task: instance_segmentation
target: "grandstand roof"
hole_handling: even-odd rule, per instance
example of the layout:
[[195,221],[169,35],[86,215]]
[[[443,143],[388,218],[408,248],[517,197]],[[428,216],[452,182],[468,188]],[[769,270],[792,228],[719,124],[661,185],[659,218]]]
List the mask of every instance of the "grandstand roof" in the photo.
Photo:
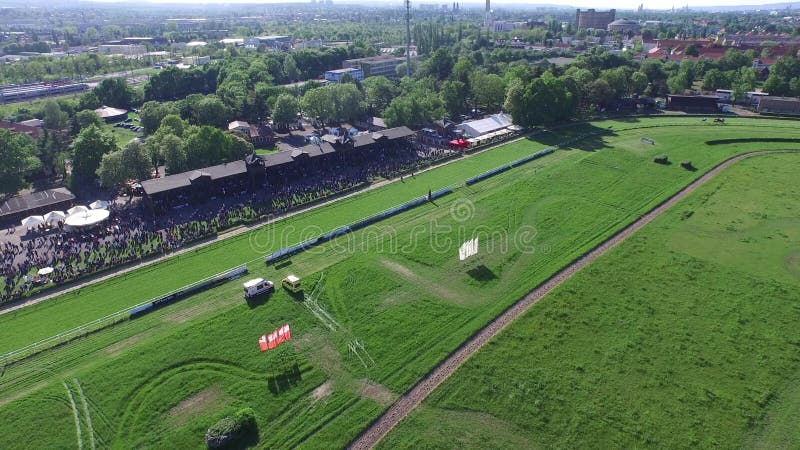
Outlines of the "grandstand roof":
[[146,194],[151,195],[187,187],[191,185],[192,181],[206,178],[212,181],[246,173],[247,169],[244,160],[208,167],[199,170],[195,170],[153,179],[147,180],[140,182]]
[[16,196],[11,198],[4,202],[0,203],[0,220],[9,219],[18,216],[23,216],[32,214],[36,212],[45,212],[45,210],[70,203],[76,198],[67,188],[56,188],[53,189]]
[[377,133],[384,136],[390,140],[412,136],[414,133],[412,130],[405,126],[400,126],[402,127],[397,127],[383,130]]

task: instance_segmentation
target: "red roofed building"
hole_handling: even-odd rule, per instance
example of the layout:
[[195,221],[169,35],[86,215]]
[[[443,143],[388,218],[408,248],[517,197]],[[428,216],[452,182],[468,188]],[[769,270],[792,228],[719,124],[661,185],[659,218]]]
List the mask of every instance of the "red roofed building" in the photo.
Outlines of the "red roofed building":
[[18,123],[4,121],[0,121],[0,128],[9,130],[15,132],[25,134],[29,136],[34,140],[38,140],[42,129],[38,127],[31,126]]

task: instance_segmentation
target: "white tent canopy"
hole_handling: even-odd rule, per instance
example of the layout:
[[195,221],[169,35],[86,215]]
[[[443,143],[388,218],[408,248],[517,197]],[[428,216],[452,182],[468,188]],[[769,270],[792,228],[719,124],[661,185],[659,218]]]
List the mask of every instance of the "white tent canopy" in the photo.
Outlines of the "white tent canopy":
[[70,227],[75,229],[88,228],[96,225],[108,219],[110,213],[106,210],[99,209],[76,213],[68,216],[65,221],[65,224]]
[[66,214],[61,211],[51,211],[43,216],[44,221],[49,224],[56,222],[62,221],[66,218]]
[[30,228],[43,224],[45,221],[43,217],[36,215],[32,215],[34,216],[29,216],[22,220],[21,223],[23,227]]
[[46,267],[41,269],[36,273],[41,276],[45,276],[50,274],[53,273],[54,269],[51,267]]
[[102,200],[96,200],[96,201],[89,204],[89,208],[93,210],[101,209],[105,209],[109,206],[109,202]]
[[86,207],[81,205],[77,205],[77,206],[71,208],[67,210],[67,216],[70,216],[76,213],[89,211],[90,210]]

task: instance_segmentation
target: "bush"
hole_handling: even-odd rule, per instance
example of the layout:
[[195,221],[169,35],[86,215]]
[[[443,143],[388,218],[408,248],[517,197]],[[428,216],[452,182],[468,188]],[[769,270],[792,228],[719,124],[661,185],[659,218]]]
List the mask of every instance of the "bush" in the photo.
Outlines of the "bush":
[[256,419],[254,411],[250,407],[239,410],[232,416],[226,416],[209,428],[205,436],[208,448],[217,449],[223,449],[244,448],[254,444],[258,441],[258,432]]
[[695,169],[691,161],[682,161],[681,163],[681,167],[687,170],[693,170]]
[[664,155],[660,155],[662,156],[657,156],[654,158],[654,162],[660,164],[667,164],[669,163],[668,156]]

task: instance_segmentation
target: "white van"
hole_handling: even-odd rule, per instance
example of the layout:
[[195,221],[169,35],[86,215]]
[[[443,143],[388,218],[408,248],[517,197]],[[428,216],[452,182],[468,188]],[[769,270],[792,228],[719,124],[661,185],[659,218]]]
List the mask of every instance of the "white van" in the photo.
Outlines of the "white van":
[[274,291],[274,283],[270,281],[266,280],[262,278],[258,278],[247,281],[243,284],[244,290],[244,295],[246,299],[249,299],[262,294]]

